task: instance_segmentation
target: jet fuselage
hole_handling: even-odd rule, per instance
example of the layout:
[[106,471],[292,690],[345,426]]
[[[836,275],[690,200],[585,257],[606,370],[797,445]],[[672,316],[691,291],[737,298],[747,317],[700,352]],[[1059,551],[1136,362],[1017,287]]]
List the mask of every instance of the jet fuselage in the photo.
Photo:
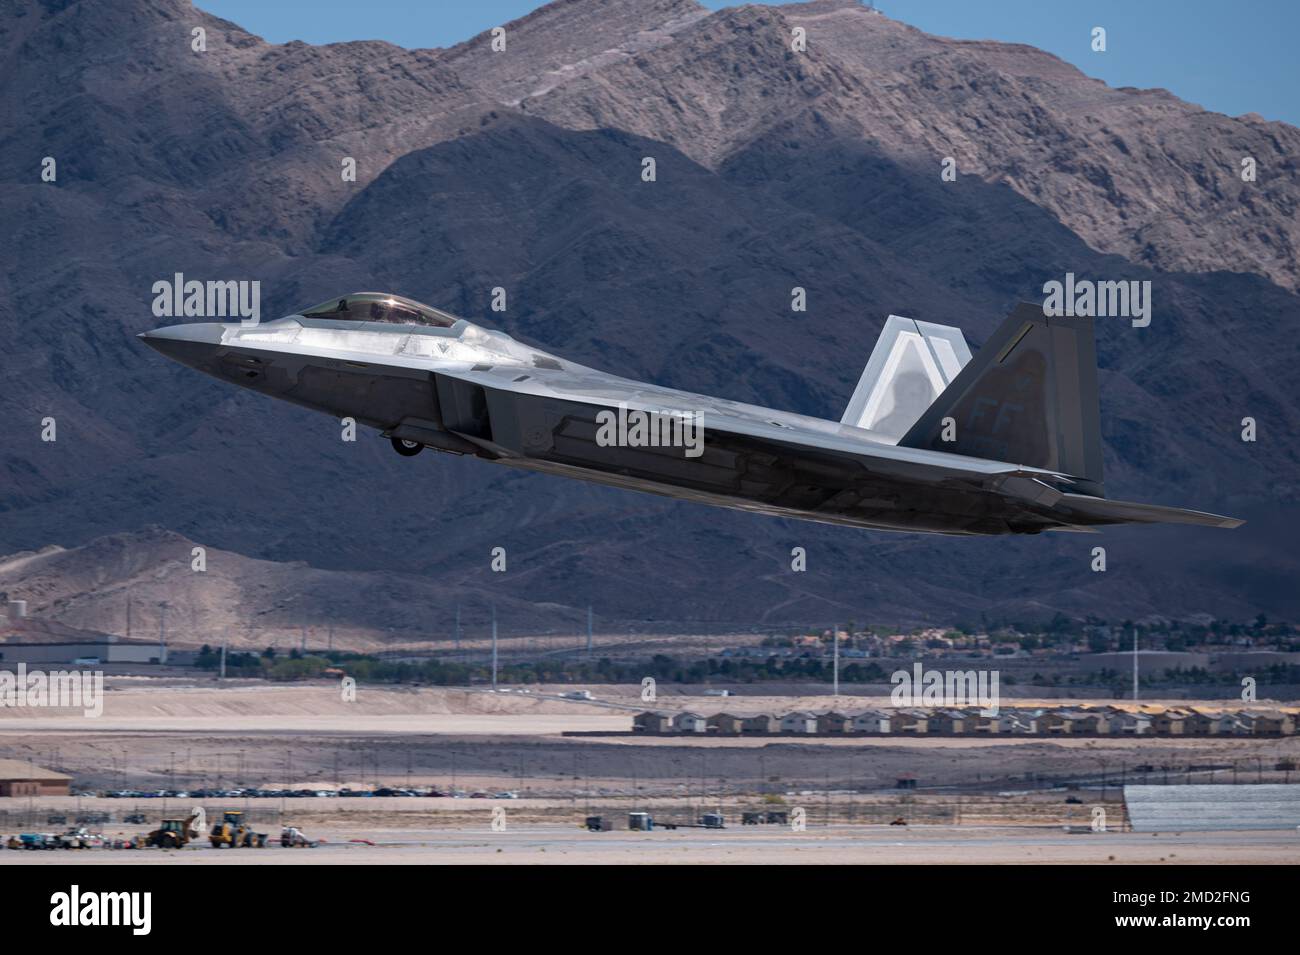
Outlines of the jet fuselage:
[[[225,381],[381,431],[403,455],[428,447],[526,469],[766,514],[880,529],[962,534],[1030,533],[1139,519],[1098,512],[1097,498],[1071,492],[1072,477],[1049,469],[902,444],[870,429],[651,385],[597,371],[409,300],[364,293],[264,324],[196,323],[155,329],[140,336],[162,354]],[[651,422],[650,437],[627,426],[628,419]],[[651,443],[655,434],[684,436],[675,443]],[[698,441],[687,443],[690,426],[698,428]]]

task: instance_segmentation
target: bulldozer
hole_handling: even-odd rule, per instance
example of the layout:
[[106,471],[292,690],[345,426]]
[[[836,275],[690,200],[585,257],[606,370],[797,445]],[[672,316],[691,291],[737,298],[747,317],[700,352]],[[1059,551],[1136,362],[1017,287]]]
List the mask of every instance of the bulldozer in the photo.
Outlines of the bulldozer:
[[245,820],[243,811],[227,810],[222,821],[214,826],[209,835],[209,840],[214,848],[225,846],[232,848],[264,848],[268,834],[255,832]]
[[192,840],[198,837],[199,833],[195,825],[200,813],[194,812],[186,819],[164,819],[158,828],[148,833],[143,840],[144,845],[167,849],[176,849],[184,847]]

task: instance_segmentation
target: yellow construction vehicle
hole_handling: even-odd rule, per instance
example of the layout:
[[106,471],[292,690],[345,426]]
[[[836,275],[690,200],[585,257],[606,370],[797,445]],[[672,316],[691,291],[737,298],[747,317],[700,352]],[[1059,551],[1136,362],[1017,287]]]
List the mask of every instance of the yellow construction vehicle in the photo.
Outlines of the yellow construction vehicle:
[[235,848],[242,847],[257,848],[265,847],[267,834],[255,832],[249,824],[245,822],[243,811],[226,810],[223,821],[214,826],[209,835],[210,843],[215,849],[224,846]]
[[195,825],[200,813],[194,812],[186,820],[174,819],[166,819],[162,821],[159,828],[148,833],[143,840],[144,845],[162,848],[181,848],[193,839],[197,838],[199,834]]

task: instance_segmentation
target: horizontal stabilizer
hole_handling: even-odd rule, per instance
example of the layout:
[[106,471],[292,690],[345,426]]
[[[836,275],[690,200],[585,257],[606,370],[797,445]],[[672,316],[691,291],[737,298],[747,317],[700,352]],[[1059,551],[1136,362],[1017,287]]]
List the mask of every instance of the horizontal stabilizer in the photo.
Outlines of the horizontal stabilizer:
[[972,356],[960,329],[890,315],[879,337],[841,420],[842,424],[870,430],[894,442],[902,437],[957,375]]
[[1088,518],[1090,523],[1169,523],[1230,528],[1241,526],[1244,520],[1198,511],[1165,506],[1110,500],[1084,495],[1066,493],[1061,496],[1056,508]]

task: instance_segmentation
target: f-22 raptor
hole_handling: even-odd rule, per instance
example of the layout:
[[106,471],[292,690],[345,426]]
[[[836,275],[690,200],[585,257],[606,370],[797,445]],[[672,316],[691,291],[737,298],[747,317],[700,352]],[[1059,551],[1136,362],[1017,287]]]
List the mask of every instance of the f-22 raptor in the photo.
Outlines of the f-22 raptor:
[[139,336],[161,354],[228,382],[377,429],[405,456],[428,448],[505,465],[765,514],[873,529],[967,535],[1031,534],[1048,531],[1093,531],[1099,525],[1157,522],[1234,528],[1242,521],[1193,510],[1112,500],[1104,496],[1093,320],[1050,317],[1038,305],[1019,304],[974,357],[957,328],[890,315],[840,422],[654,386],[585,367],[438,309],[387,293],[357,293],[266,323],[204,322],[157,328]]

